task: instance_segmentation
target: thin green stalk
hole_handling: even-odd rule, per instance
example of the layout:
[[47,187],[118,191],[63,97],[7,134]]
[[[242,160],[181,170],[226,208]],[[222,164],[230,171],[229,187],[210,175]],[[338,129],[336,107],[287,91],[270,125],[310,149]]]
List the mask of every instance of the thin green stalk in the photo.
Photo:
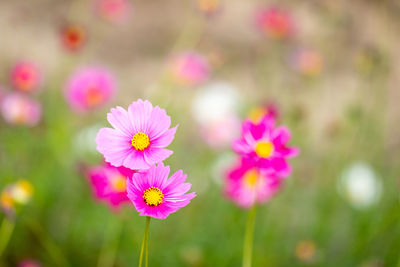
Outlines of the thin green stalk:
[[[146,222],[145,231],[143,236],[141,248],[140,255],[139,263],[139,267],[141,267],[143,262],[143,255],[145,248],[146,244],[147,246],[147,241],[149,229],[150,221],[150,217],[146,217]],[[147,263],[148,251],[146,251],[146,265]]]
[[12,233],[15,226],[15,222],[11,220],[6,217],[4,217],[3,221],[0,228],[0,259],[10,239]]
[[[149,244],[149,230],[146,237],[146,242],[145,247],[146,245],[145,258],[145,267],[148,267],[148,257],[149,251],[148,253],[149,248],[148,250]],[[151,217],[147,217],[148,224],[149,226],[150,222]]]
[[256,205],[255,203],[249,212],[247,220],[244,242],[243,253],[243,262],[242,266],[245,267],[251,267],[252,257],[253,240],[254,234],[254,229],[256,214]]

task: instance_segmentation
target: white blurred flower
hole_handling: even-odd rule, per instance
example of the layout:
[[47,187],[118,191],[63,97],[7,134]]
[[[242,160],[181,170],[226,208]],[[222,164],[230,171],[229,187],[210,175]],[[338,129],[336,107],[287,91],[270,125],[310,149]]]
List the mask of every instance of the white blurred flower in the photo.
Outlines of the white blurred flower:
[[353,207],[360,209],[366,208],[374,204],[379,200],[381,193],[382,187],[381,182],[375,173],[371,166],[363,162],[356,162],[344,171],[341,177],[338,188],[340,194],[346,198],[350,203]]
[[198,124],[200,129],[200,133],[204,140],[212,147],[219,148],[228,146],[236,135],[240,126],[240,121],[237,115],[237,111],[240,106],[240,97],[236,88],[225,82],[215,82],[199,89],[199,90],[195,96],[192,107],[192,113],[194,118]]
[[83,129],[77,133],[73,141],[74,141],[73,145],[74,145],[75,150],[77,153],[82,155],[87,154],[93,154],[97,153],[95,140],[97,133],[102,126],[100,125],[93,125]]
[[229,84],[225,82],[214,82],[203,87],[199,89],[195,96],[194,101],[192,107],[192,112],[195,119],[198,123],[203,124],[207,124],[214,121],[220,121],[227,117],[231,116],[232,114],[236,114],[240,104],[240,97],[238,92],[236,88]]

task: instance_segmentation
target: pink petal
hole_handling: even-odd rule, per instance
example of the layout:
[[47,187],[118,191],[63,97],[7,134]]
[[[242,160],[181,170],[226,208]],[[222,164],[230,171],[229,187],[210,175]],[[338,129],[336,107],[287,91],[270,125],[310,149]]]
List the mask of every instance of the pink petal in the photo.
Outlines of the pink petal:
[[131,137],[133,136],[134,130],[133,128],[127,111],[121,107],[118,106],[117,108],[112,108],[110,113],[107,114],[107,118],[109,122],[114,128],[119,130],[128,136]]
[[96,136],[97,150],[104,155],[106,162],[108,162],[112,165],[118,167],[122,165],[124,160],[128,154],[132,151],[132,149],[126,136],[120,132],[114,129],[108,128],[101,128]]
[[172,154],[173,154],[173,151],[167,149],[155,148],[151,147],[143,151],[144,153],[144,158],[147,164],[151,166],[152,165],[163,161],[167,158]]
[[140,99],[132,103],[128,108],[128,113],[135,133],[139,132],[143,132],[146,133],[147,131],[147,126],[148,128],[147,122],[151,114],[151,112],[153,108],[152,104],[148,101],[146,100],[144,101]]
[[159,148],[163,148],[169,146],[172,141],[173,140],[178,126],[174,126],[176,127],[170,129],[165,132],[160,136],[153,140],[151,140],[151,147]]
[[148,169],[151,165],[146,162],[144,157],[144,153],[141,151],[137,151],[133,149],[132,149],[130,153],[125,159],[123,162],[123,166],[124,166],[131,169],[136,170]]
[[156,108],[155,106],[151,112],[151,114],[149,120],[148,129],[148,133],[151,139],[155,139],[165,132],[167,131],[171,124],[171,120],[170,116],[167,115],[165,110],[160,108],[157,105]]

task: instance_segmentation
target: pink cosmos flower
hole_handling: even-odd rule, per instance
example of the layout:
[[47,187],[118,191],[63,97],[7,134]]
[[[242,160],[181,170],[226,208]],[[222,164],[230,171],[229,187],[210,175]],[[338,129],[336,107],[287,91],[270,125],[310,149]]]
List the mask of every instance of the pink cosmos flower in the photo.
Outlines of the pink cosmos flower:
[[291,56],[289,60],[289,62],[294,70],[295,70],[302,74],[309,76],[314,76],[319,75],[321,71],[323,66],[323,62],[321,54],[318,51],[310,49],[297,49]]
[[134,171],[123,167],[114,167],[108,164],[104,164],[104,165],[93,167],[88,170],[87,174],[89,178],[95,195],[97,199],[104,201],[109,204],[113,208],[118,208],[124,202],[128,201],[126,187],[126,182],[128,177],[132,177]]
[[40,85],[42,77],[39,70],[37,66],[31,62],[24,62],[24,61],[16,64],[13,68],[11,72],[11,82],[14,87],[18,90],[24,92],[33,92],[37,90]]
[[33,126],[37,125],[41,118],[42,111],[41,109],[41,105],[37,102],[20,93],[12,93],[4,96],[1,100],[1,104],[0,106],[2,115],[5,121],[10,124],[19,125]]
[[261,106],[260,106],[253,109],[249,111],[248,118],[255,124],[257,124],[261,122],[265,117],[265,116],[269,116],[274,120],[278,119],[278,111],[277,107],[273,104],[269,104]]
[[20,262],[19,261],[18,267],[41,267],[42,265],[38,261],[31,259],[26,259],[24,260]]
[[104,19],[112,23],[120,24],[123,23],[129,19],[131,12],[131,6],[130,1],[126,0],[97,0],[96,3],[96,7],[95,7],[98,14]]
[[297,148],[291,148],[286,146],[286,145],[290,138],[290,133],[289,129],[283,126],[274,129],[274,119],[269,116],[265,116],[260,123],[255,124],[249,120],[243,121],[241,137],[233,142],[233,150],[244,157],[253,161],[261,168],[271,172],[275,172],[280,177],[285,177],[289,175],[291,171],[289,164],[287,163],[287,159],[296,156],[299,151]]
[[185,183],[186,175],[180,170],[175,173],[169,178],[168,177],[170,170],[169,166],[164,166],[162,163],[157,165],[153,165],[150,169],[145,172],[139,172],[134,174],[132,178],[128,180],[128,197],[131,201],[139,213],[140,216],[148,216],[160,219],[165,219],[171,214],[190,203],[190,200],[196,196],[195,192],[185,194],[191,187],[191,183]]
[[225,181],[225,192],[227,197],[243,208],[249,208],[258,203],[264,203],[270,200],[280,188],[281,186],[281,180],[273,174],[269,174],[261,169],[260,169],[253,163],[251,161],[241,160],[240,164],[237,164],[227,175]]
[[272,7],[258,10],[255,16],[255,22],[258,29],[269,37],[273,39],[281,40],[290,37],[294,32],[294,24],[292,18],[288,12],[280,8],[276,7]]
[[177,55],[171,60],[169,68],[172,77],[176,82],[180,84],[189,86],[198,85],[204,82],[209,78],[210,74],[210,67],[208,61],[201,55],[197,53],[191,52],[184,52]]
[[80,69],[73,74],[67,83],[66,90],[66,98],[70,106],[75,110],[79,112],[85,111],[105,105],[114,95],[116,88],[116,82],[114,77],[108,70],[97,67],[91,67],[89,68]]
[[165,110],[157,106],[153,107],[149,101],[140,99],[132,103],[126,111],[121,107],[113,108],[107,115],[108,122],[115,128],[101,128],[96,136],[97,150],[104,155],[105,161],[116,167],[123,166],[135,170],[148,169],[153,165],[162,161],[169,157],[173,153],[171,150],[165,149],[173,140],[177,127],[169,129],[171,122],[171,118],[166,114]]

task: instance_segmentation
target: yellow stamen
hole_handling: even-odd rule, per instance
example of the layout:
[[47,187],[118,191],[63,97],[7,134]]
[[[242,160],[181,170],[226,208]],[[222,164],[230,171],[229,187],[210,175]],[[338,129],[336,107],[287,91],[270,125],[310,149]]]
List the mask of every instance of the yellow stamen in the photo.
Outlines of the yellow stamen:
[[126,191],[126,178],[124,176],[120,175],[115,175],[117,176],[112,177],[111,181],[111,185],[114,191],[118,192],[122,192]]
[[159,188],[155,187],[151,187],[144,191],[143,198],[145,202],[148,206],[156,206],[160,205],[163,202],[164,196],[162,192]]
[[149,136],[146,134],[141,132],[137,132],[132,138],[131,143],[133,147],[137,150],[143,151],[143,150],[147,148],[150,144]]
[[255,169],[251,169],[245,173],[243,178],[243,182],[247,187],[252,188],[256,187],[257,183],[258,183],[258,179],[259,175],[257,170]]
[[274,146],[271,142],[267,141],[268,142],[261,141],[263,142],[258,142],[255,147],[255,151],[258,156],[262,158],[267,158],[271,156],[274,150]]

